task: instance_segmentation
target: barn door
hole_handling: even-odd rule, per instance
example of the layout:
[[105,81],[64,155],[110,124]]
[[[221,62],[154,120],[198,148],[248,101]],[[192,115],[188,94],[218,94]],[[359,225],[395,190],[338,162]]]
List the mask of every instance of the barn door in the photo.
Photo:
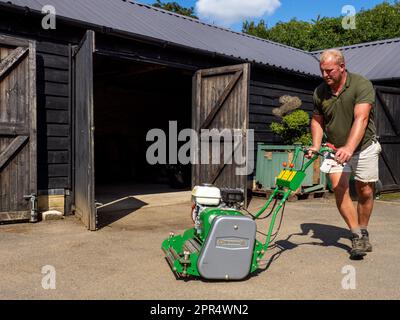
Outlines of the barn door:
[[[192,167],[192,184],[196,185],[204,183],[209,183],[221,187],[238,188],[242,189],[247,197],[247,177],[246,173],[247,159],[247,146],[246,142],[248,123],[249,88],[250,68],[249,64],[237,65],[196,71],[193,81],[193,96],[192,125],[199,138],[196,162]],[[201,135],[213,129],[218,129],[214,132],[224,138],[219,139],[220,148],[213,147],[213,136]],[[231,142],[231,148],[226,144]]]
[[36,128],[36,66],[35,43],[16,39],[0,35],[0,222],[23,220],[31,218],[31,208],[29,196],[37,193]]
[[384,191],[389,191],[400,190],[400,116],[400,89],[396,88],[375,86],[377,98],[376,101],[376,109],[375,120],[377,128],[377,135],[382,146],[382,150],[379,167],[380,171],[380,179],[382,183]]
[[93,55],[95,48],[94,39],[94,32],[89,30],[80,44],[75,50],[73,58],[74,92],[74,122],[75,126],[74,135],[74,195],[75,214],[80,217],[85,226],[90,230],[96,230],[96,214],[94,190],[94,133],[93,104]]

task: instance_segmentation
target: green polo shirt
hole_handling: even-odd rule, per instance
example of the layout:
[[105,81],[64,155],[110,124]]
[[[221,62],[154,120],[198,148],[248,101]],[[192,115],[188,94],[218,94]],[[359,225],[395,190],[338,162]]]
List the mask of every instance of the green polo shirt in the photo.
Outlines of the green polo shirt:
[[[375,105],[375,91],[371,82],[365,78],[357,74],[347,72],[347,77],[345,86],[337,96],[333,94],[330,87],[324,82],[315,89],[313,98],[314,102],[314,114],[323,115],[324,121],[324,131],[327,137],[328,141],[337,147],[341,147],[345,145],[351,130],[354,120],[354,108],[356,104],[367,103]],[[359,145],[355,151],[362,151],[371,145],[376,135],[376,128],[374,122],[374,110],[371,109],[368,125],[364,136]]]

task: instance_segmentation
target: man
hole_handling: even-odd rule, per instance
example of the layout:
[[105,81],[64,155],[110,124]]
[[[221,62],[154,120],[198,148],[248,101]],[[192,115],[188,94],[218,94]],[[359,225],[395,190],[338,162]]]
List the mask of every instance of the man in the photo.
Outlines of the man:
[[[375,92],[371,82],[361,76],[347,71],[343,54],[338,50],[325,50],[320,57],[320,68],[324,81],[314,92],[314,111],[311,123],[312,140],[313,144],[307,157],[311,157],[313,151],[319,151],[324,132],[327,137],[327,141],[334,145],[337,149],[334,159],[327,159],[328,171],[334,192],[338,209],[341,215],[352,232],[352,247],[349,258],[355,259],[360,258],[372,250],[367,229],[374,203],[374,192],[375,182],[379,180],[378,165],[378,160],[381,147],[376,138],[376,130],[374,122],[373,107],[375,100]],[[349,192],[349,179],[352,171],[355,179],[355,185],[358,196],[358,203],[356,210],[353,204]]]

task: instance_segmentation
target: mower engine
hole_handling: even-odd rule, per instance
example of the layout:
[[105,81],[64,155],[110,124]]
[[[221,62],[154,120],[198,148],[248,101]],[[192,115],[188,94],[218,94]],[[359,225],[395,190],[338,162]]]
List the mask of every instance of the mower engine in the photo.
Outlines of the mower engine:
[[162,243],[162,248],[166,255],[167,260],[176,274],[183,277],[188,275],[201,276],[206,279],[224,279],[229,280],[242,279],[248,275],[253,269],[258,267],[253,254],[256,235],[256,224],[254,220],[243,215],[238,209],[243,204],[244,198],[243,190],[237,189],[220,189],[211,185],[203,185],[194,187],[192,194],[192,218],[194,222],[194,228],[185,231],[183,235],[178,236],[172,235]]
[[218,207],[222,204],[221,193],[220,189],[209,184],[204,184],[200,186],[195,186],[192,192],[192,219],[196,226],[199,222],[199,217],[202,211],[208,207]]

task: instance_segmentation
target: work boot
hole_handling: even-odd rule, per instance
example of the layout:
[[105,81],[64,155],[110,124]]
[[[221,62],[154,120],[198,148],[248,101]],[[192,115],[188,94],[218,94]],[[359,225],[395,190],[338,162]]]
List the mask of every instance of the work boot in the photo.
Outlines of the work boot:
[[353,234],[352,239],[351,237],[352,244],[352,248],[350,252],[350,258],[353,259],[357,259],[361,258],[366,255],[364,242],[357,234]]
[[362,238],[361,239],[363,243],[365,252],[372,252],[372,246],[369,241],[369,234],[367,230],[363,229],[361,230],[362,234]]

